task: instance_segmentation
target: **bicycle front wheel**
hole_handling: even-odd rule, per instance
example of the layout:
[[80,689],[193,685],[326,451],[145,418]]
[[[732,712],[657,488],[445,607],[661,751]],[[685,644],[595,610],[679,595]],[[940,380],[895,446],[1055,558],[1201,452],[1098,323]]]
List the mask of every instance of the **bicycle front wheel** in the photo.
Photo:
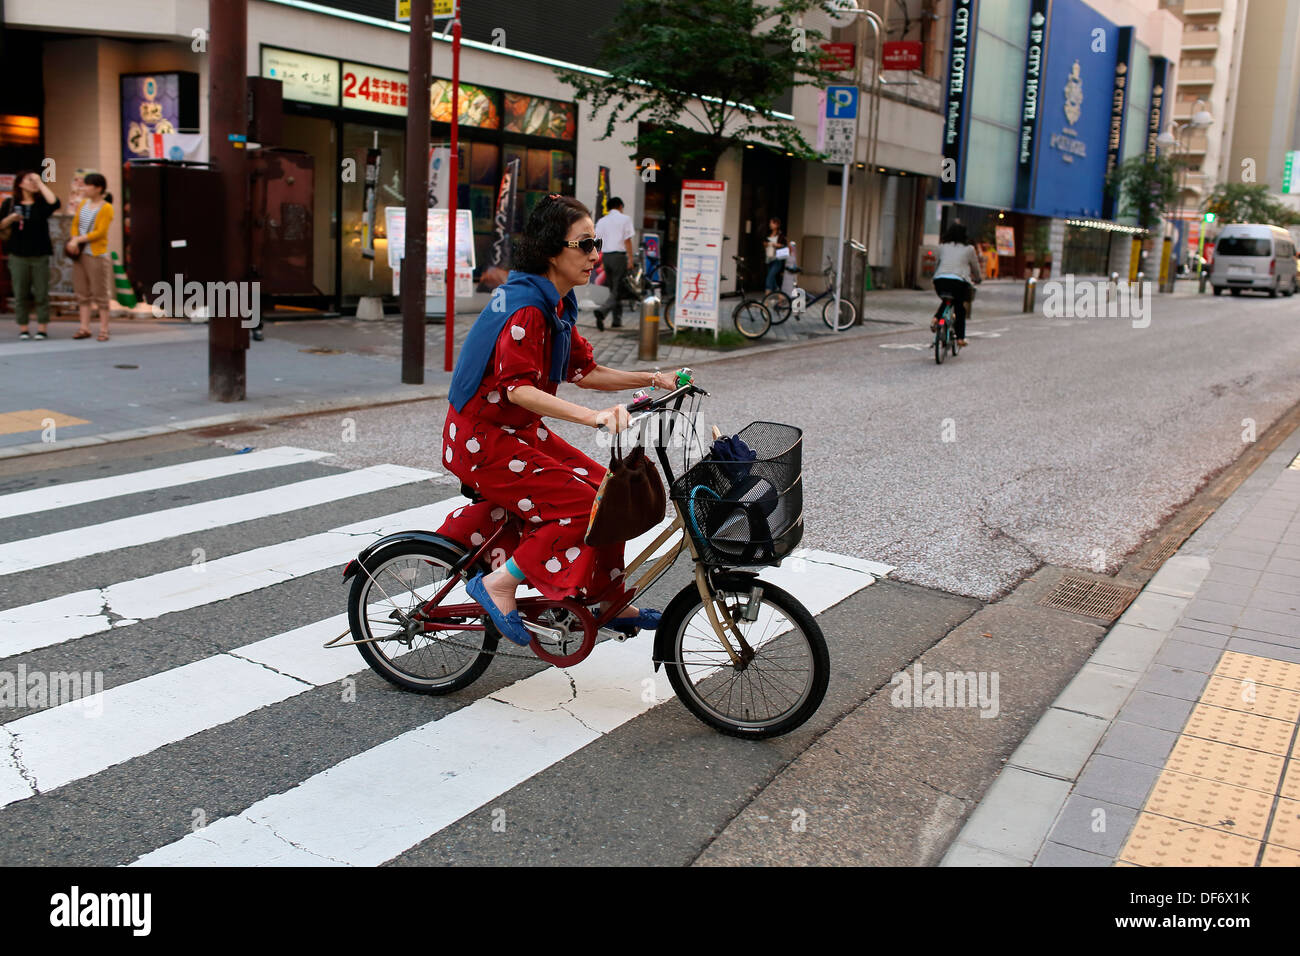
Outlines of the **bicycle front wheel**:
[[784,291],[776,290],[766,294],[761,302],[768,310],[771,315],[772,324],[778,325],[786,321],[792,313],[792,300]]
[[664,323],[670,333],[675,333],[675,304],[677,289],[677,276],[674,266],[662,266],[660,272],[662,283],[662,296],[661,316]]
[[665,665],[667,675],[680,701],[701,721],[727,735],[751,739],[764,739],[788,733],[805,723],[820,706],[828,686],[830,663],[824,636],[810,612],[794,596],[757,578],[738,576],[721,579],[714,600],[726,606],[754,656],[738,667],[721,645],[695,584],[686,586],[671,602],[659,624],[660,632],[670,635]]
[[934,334],[934,350],[935,360],[937,364],[942,364],[945,356],[945,334],[942,328]]
[[770,311],[760,302],[753,299],[740,302],[733,311],[733,320],[738,331],[748,339],[760,339],[770,328],[772,321]]
[[835,331],[843,331],[852,326],[857,319],[857,308],[848,298],[840,298],[838,318],[835,313],[835,301],[832,294],[823,305],[822,314],[823,320],[828,327]]

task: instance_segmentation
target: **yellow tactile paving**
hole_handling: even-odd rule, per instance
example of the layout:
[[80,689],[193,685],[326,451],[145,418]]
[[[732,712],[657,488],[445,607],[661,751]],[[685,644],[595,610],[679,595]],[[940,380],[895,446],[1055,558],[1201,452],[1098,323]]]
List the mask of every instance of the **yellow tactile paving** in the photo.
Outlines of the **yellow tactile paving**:
[[1300,664],[1258,657],[1237,652],[1227,651],[1223,655],[1214,673],[1226,677],[1253,680],[1257,683],[1281,687],[1295,691],[1300,691]]
[[1254,866],[1261,843],[1241,836],[1144,812],[1140,814],[1118,860],[1143,866]]
[[1300,852],[1300,801],[1283,798],[1279,800],[1267,838],[1268,843]]
[[1275,795],[1286,759],[1280,756],[1193,737],[1181,736],[1175,745],[1166,763],[1166,769],[1214,780]]
[[1288,764],[1283,783],[1279,791],[1280,796],[1291,799],[1300,799],[1300,762],[1295,759],[1291,759]]
[[1293,850],[1266,844],[1260,866],[1269,866],[1300,867],[1300,851]]
[[55,427],[89,424],[89,421],[47,409],[28,409],[0,414],[0,434],[11,434],[29,431],[38,431],[44,429],[46,420],[53,420]]
[[1183,734],[1285,756],[1289,753],[1296,726],[1289,722],[1202,703],[1196,706],[1183,729]]
[[1213,705],[1288,721],[1294,724],[1300,717],[1300,693],[1254,681],[1211,675],[1200,702]]
[[1241,835],[1258,841],[1264,839],[1274,799],[1272,794],[1238,787],[1212,780],[1166,770],[1159,777],[1144,808],[1148,812]]

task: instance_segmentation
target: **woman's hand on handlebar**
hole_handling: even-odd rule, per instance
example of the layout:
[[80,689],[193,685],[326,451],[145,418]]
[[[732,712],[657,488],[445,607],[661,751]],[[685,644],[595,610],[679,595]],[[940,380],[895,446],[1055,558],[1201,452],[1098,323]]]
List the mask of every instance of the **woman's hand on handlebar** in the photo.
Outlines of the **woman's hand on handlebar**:
[[626,405],[618,404],[594,413],[593,427],[600,428],[613,432],[620,432],[629,427],[630,416]]

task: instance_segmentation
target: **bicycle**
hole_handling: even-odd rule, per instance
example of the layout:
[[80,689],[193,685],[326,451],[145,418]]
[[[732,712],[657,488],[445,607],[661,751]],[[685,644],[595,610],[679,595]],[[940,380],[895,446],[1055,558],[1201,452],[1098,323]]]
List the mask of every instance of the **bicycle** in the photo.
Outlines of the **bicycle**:
[[[835,321],[835,311],[834,302],[836,282],[836,271],[832,260],[828,256],[826,267],[821,274],[827,279],[827,289],[804,302],[803,309],[795,312],[792,297],[782,290],[775,290],[766,294],[763,299],[763,304],[770,312],[773,324],[783,324],[793,312],[797,320],[801,320],[801,312],[807,310],[817,302],[825,299],[822,308],[822,318],[825,324],[834,331],[842,331],[853,325],[857,318],[857,308],[848,298],[840,298],[839,321]],[[797,275],[803,272],[801,268],[787,266],[786,271]],[[798,288],[796,279],[796,297],[804,291]]]
[[668,331],[673,334],[676,330],[675,321],[675,301],[677,290],[677,276],[676,269],[659,258],[648,256],[647,241],[643,238],[640,247],[635,269],[629,272],[624,281],[639,302],[644,296],[647,286],[655,289],[661,299],[661,308],[660,317]]
[[[432,532],[413,530],[390,535],[368,546],[344,568],[344,581],[352,581],[348,599],[349,629],[324,646],[356,646],[372,670],[398,687],[437,696],[463,689],[483,674],[495,656],[536,658],[561,668],[577,665],[593,651],[597,633],[688,552],[695,565],[695,580],[676,594],[665,608],[653,640],[652,660],[656,671],[662,666],[679,700],[696,717],[722,734],[763,740],[793,731],[813,715],[826,693],[830,664],[825,639],[812,614],[791,594],[763,580],[753,568],[780,563],[802,540],[801,430],[792,426],[755,421],[738,434],[757,454],[757,460],[743,463],[702,458],[675,476],[663,441],[654,443],[677,512],[670,524],[624,570],[628,582],[666,544],[670,548],[627,587],[624,597],[602,613],[573,598],[520,597],[516,606],[534,640],[517,654],[497,650],[501,636],[481,606],[467,598],[464,584],[479,571],[489,571],[489,556],[516,517],[512,515],[495,530],[484,529],[482,544],[468,546]],[[656,401],[643,397],[629,407],[635,423],[667,411],[694,424],[703,390],[689,381]],[[680,410],[687,397],[693,400],[689,415]]]
[[732,255],[732,259],[736,266],[737,275],[735,289],[731,292],[719,296],[719,300],[740,296],[741,300],[731,311],[732,320],[738,332],[747,338],[758,339],[765,335],[772,323],[772,317],[767,307],[762,304],[761,298],[753,297],[743,287],[751,275],[743,257]]
[[954,298],[950,295],[943,295],[941,311],[936,320],[935,334],[933,345],[936,364],[943,364],[945,352],[950,351],[955,358],[959,351],[958,341],[955,331],[954,308]]

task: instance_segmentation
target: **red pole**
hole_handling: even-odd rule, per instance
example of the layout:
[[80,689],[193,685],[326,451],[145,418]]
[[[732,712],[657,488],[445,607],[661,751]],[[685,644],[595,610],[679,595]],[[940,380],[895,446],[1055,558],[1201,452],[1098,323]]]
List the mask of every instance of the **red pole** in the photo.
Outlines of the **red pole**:
[[453,84],[451,110],[449,186],[449,231],[447,261],[447,292],[445,334],[445,372],[453,370],[455,296],[456,240],[456,225],[458,201],[458,136],[459,114],[459,62],[461,39],[461,23],[459,19],[459,5],[457,3],[456,18],[453,22],[452,56],[453,62]]
[[413,0],[411,5],[405,171],[406,183],[406,232],[400,291],[403,320],[401,382],[405,384],[423,384],[424,376],[426,327],[425,323],[429,162],[428,158],[432,9],[430,0]]

